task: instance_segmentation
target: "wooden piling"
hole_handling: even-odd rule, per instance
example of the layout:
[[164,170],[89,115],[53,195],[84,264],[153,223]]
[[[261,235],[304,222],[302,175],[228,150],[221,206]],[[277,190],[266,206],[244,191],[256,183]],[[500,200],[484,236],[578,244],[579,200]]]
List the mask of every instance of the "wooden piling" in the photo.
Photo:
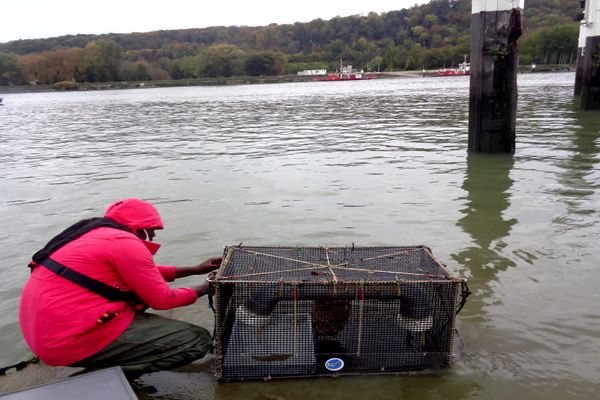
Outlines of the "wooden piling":
[[593,36],[587,38],[586,42],[585,53],[583,60],[581,87],[581,110],[600,110],[600,36]]
[[[582,4],[585,9],[581,23],[580,32],[580,44],[585,39],[584,44],[582,62],[582,69],[580,74],[581,86],[580,90],[581,96],[581,110],[600,110],[600,0],[587,0]],[[577,91],[577,75],[576,78],[576,86],[575,91]]]
[[517,60],[518,56],[517,41],[521,34],[521,11],[523,7],[523,0],[499,0],[495,1],[473,0],[471,23],[470,95],[469,96],[469,127],[468,148],[470,152],[495,153],[514,153],[517,95]]

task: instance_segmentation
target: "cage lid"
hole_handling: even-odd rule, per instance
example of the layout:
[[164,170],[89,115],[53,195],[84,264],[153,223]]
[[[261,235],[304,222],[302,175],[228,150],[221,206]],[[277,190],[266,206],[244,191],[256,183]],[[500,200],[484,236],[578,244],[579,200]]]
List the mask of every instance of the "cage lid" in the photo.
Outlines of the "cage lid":
[[434,258],[429,248],[425,246],[379,247],[263,247],[230,246],[225,248],[225,256],[221,267],[215,278],[215,282],[250,282],[319,283],[324,284],[340,282],[349,283],[372,282],[425,281],[454,281],[458,279],[449,274],[442,264]]

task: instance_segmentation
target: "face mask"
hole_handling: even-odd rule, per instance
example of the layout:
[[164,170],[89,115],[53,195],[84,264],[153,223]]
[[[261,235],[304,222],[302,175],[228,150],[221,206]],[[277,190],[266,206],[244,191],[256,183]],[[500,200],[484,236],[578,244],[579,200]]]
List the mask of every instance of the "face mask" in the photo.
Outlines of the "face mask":
[[154,236],[153,231],[149,231],[153,234],[150,234],[147,230],[143,229],[144,230],[140,230],[138,235],[144,244],[153,256],[154,255],[155,255],[161,246],[160,244],[147,240],[148,238],[153,239]]
[[145,245],[152,255],[155,255],[161,246],[160,244],[152,242],[145,240],[143,240],[144,245]]

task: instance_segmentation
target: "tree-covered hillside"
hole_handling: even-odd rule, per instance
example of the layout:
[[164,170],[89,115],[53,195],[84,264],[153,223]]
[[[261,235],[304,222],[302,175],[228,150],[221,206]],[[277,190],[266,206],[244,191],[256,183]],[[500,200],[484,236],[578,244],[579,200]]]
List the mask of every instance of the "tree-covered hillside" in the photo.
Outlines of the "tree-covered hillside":
[[[145,80],[240,76],[279,75],[314,68],[335,69],[341,60],[364,69],[395,70],[447,67],[458,64],[469,53],[471,0],[431,0],[428,4],[380,14],[370,13],[366,16],[337,17],[327,21],[319,19],[310,22],[259,27],[238,26],[162,31],[144,33],[66,36],[47,39],[21,40],[0,44],[0,85],[33,82],[47,84],[63,81],[92,82],[124,80]],[[576,55],[578,24],[572,19],[579,11],[579,2],[574,0],[527,0],[523,19],[524,29],[520,54],[522,63],[572,63]]]

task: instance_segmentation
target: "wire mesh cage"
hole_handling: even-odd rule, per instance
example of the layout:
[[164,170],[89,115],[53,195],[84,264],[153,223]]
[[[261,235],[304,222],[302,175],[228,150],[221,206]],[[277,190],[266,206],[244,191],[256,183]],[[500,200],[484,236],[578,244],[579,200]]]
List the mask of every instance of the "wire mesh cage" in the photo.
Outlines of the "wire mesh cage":
[[400,247],[252,247],[232,246],[226,248],[223,263],[213,280],[215,316],[216,377],[224,380],[317,375],[395,373],[444,367],[451,362],[457,292],[462,280],[449,274],[426,246]]

